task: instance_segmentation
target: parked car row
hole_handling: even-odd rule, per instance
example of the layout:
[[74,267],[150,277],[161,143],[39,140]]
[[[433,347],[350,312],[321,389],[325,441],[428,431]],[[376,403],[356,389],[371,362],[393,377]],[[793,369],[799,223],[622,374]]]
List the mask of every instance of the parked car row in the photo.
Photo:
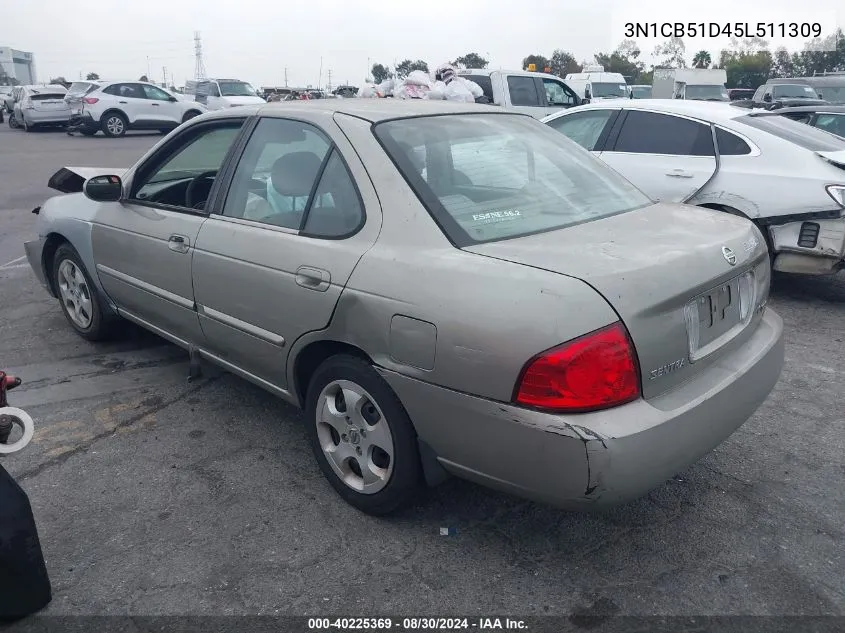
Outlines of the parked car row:
[[74,82],[69,88],[59,85],[38,85],[20,86],[13,89],[5,101],[10,127],[23,129],[28,132],[43,127],[63,127],[71,134],[77,131],[91,137],[99,132],[111,137],[120,137],[130,130],[158,130],[164,133],[171,131],[185,121],[209,109],[196,101],[182,100],[172,93],[151,83],[136,81],[106,81],[94,80]]
[[[819,153],[789,154],[787,138],[762,139],[773,121],[816,132],[787,119],[757,116],[743,133],[726,111],[709,123],[703,110],[665,113],[660,121],[636,120],[656,107],[643,101],[605,102],[574,108],[555,118],[578,143],[532,117],[500,107],[417,100],[323,99],[233,108],[205,114],[184,124],[128,169],[63,168],[50,179],[50,186],[68,195],[49,198],[37,212],[37,238],[24,245],[31,267],[79,335],[92,341],[119,333],[122,319],[135,322],[187,349],[195,376],[202,361],[219,365],[304,409],[310,446],[325,477],[344,499],[362,511],[381,515],[413,503],[421,486],[455,475],[516,494],[565,507],[602,507],[640,496],[706,454],[743,424],[771,392],[783,366],[783,322],[769,306],[768,226],[722,208],[697,208],[675,203],[719,177],[723,192],[739,186],[737,201],[749,193],[735,161],[764,161],[771,154],[794,173],[814,160],[830,182],[845,182],[845,172],[824,160],[838,156],[830,145]],[[840,191],[797,181],[785,201],[823,223],[845,208]],[[643,185],[657,174],[678,190],[656,202],[618,172]],[[627,163],[605,159],[605,150],[638,155]],[[658,128],[663,125],[683,147],[671,148]],[[770,174],[759,174],[760,187],[770,187]],[[543,87],[523,82],[526,95]]]

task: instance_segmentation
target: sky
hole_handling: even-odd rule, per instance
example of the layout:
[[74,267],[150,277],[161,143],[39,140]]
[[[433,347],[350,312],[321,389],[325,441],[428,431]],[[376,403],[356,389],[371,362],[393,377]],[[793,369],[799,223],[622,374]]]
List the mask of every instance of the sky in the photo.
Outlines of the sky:
[[[149,73],[150,80],[160,82],[166,72],[169,84],[180,86],[195,73],[194,32],[200,32],[206,76],[243,79],[258,87],[288,84],[292,86],[326,86],[330,76],[332,85],[361,84],[375,61],[391,66],[405,58],[426,60],[431,68],[471,51],[490,59],[490,68],[520,68],[523,57],[535,53],[549,56],[556,47],[570,51],[579,61],[592,60],[593,53],[612,51],[624,37],[625,22],[757,22],[821,22],[825,36],[838,25],[845,27],[845,4],[840,0],[673,0],[594,0],[588,3],[563,0],[534,0],[528,3],[500,0],[429,0],[425,2],[357,0],[312,0],[305,2],[258,0],[147,0],[123,3],[102,20],[88,10],[75,10],[64,0],[15,3],[15,11],[6,11],[0,26],[0,45],[34,53],[39,82],[60,75],[71,81],[94,71],[105,79],[136,79]],[[728,40],[724,38],[687,41],[687,60],[698,50],[708,50],[715,61]],[[653,63],[650,53],[665,37],[637,39],[645,60]],[[772,49],[783,44],[792,51],[802,48],[803,39],[770,39]]]

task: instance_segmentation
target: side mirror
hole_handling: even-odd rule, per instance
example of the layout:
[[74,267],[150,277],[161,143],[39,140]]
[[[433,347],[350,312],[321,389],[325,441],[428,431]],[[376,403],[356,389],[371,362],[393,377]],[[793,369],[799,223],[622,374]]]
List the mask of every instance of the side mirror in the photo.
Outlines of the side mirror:
[[178,101],[177,97],[176,97],[172,95],[167,99],[171,102],[174,102]]
[[770,94],[765,94],[763,98],[764,101],[767,102],[771,102],[772,100],[772,95]]
[[818,94],[818,98],[819,100],[823,100],[823,94],[821,93],[816,93]]
[[121,199],[123,191],[123,184],[119,176],[113,175],[106,175],[104,176],[96,176],[87,180],[84,186],[84,194],[91,200],[99,202],[115,202]]

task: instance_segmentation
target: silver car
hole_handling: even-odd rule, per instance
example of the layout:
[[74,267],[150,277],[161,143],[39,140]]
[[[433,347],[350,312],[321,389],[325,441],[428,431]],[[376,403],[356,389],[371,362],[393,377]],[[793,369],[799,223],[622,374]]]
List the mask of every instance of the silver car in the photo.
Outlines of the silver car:
[[65,167],[51,178],[50,186],[71,195],[52,197],[38,211],[38,238],[25,244],[31,266],[80,336],[95,341],[120,330],[121,318],[134,322],[187,349],[195,371],[202,359],[225,368],[306,410],[307,433],[322,471],[343,499],[367,513],[384,514],[413,501],[422,483],[435,484],[451,473],[510,493],[564,507],[602,507],[638,497],[711,451],[751,416],[777,383],[783,361],[782,321],[767,305],[771,269],[763,236],[750,221],[714,211],[653,202],[584,149],[532,118],[487,105],[350,99],[245,106],[200,116],[180,126],[129,169]]
[[64,100],[68,90],[62,85],[48,85],[46,86],[27,86],[23,91],[20,98],[14,105],[14,114],[18,127],[22,127],[26,132],[31,132],[40,127],[67,126],[71,113],[70,107]]

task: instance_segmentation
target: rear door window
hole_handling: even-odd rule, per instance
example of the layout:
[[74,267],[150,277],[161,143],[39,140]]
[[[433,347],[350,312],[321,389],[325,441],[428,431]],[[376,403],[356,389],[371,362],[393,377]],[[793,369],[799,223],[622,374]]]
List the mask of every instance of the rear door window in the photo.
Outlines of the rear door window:
[[544,105],[541,100],[534,77],[524,76],[509,76],[507,80],[509,92],[512,106],[534,106],[539,107]]
[[543,83],[545,90],[548,103],[549,106],[562,106],[566,107],[575,105],[575,96],[573,91],[560,82],[552,79],[543,78]]
[[687,119],[671,115],[633,110],[629,110],[625,119],[613,150],[618,152],[670,155],[699,156],[715,156],[710,126]]
[[593,151],[606,128],[609,122],[619,110],[611,109],[603,109],[599,110],[586,110],[559,117],[548,122],[549,126],[565,135],[586,149]]
[[716,128],[716,138],[720,155],[746,155],[751,153],[751,149],[747,143],[739,137],[721,128]]

